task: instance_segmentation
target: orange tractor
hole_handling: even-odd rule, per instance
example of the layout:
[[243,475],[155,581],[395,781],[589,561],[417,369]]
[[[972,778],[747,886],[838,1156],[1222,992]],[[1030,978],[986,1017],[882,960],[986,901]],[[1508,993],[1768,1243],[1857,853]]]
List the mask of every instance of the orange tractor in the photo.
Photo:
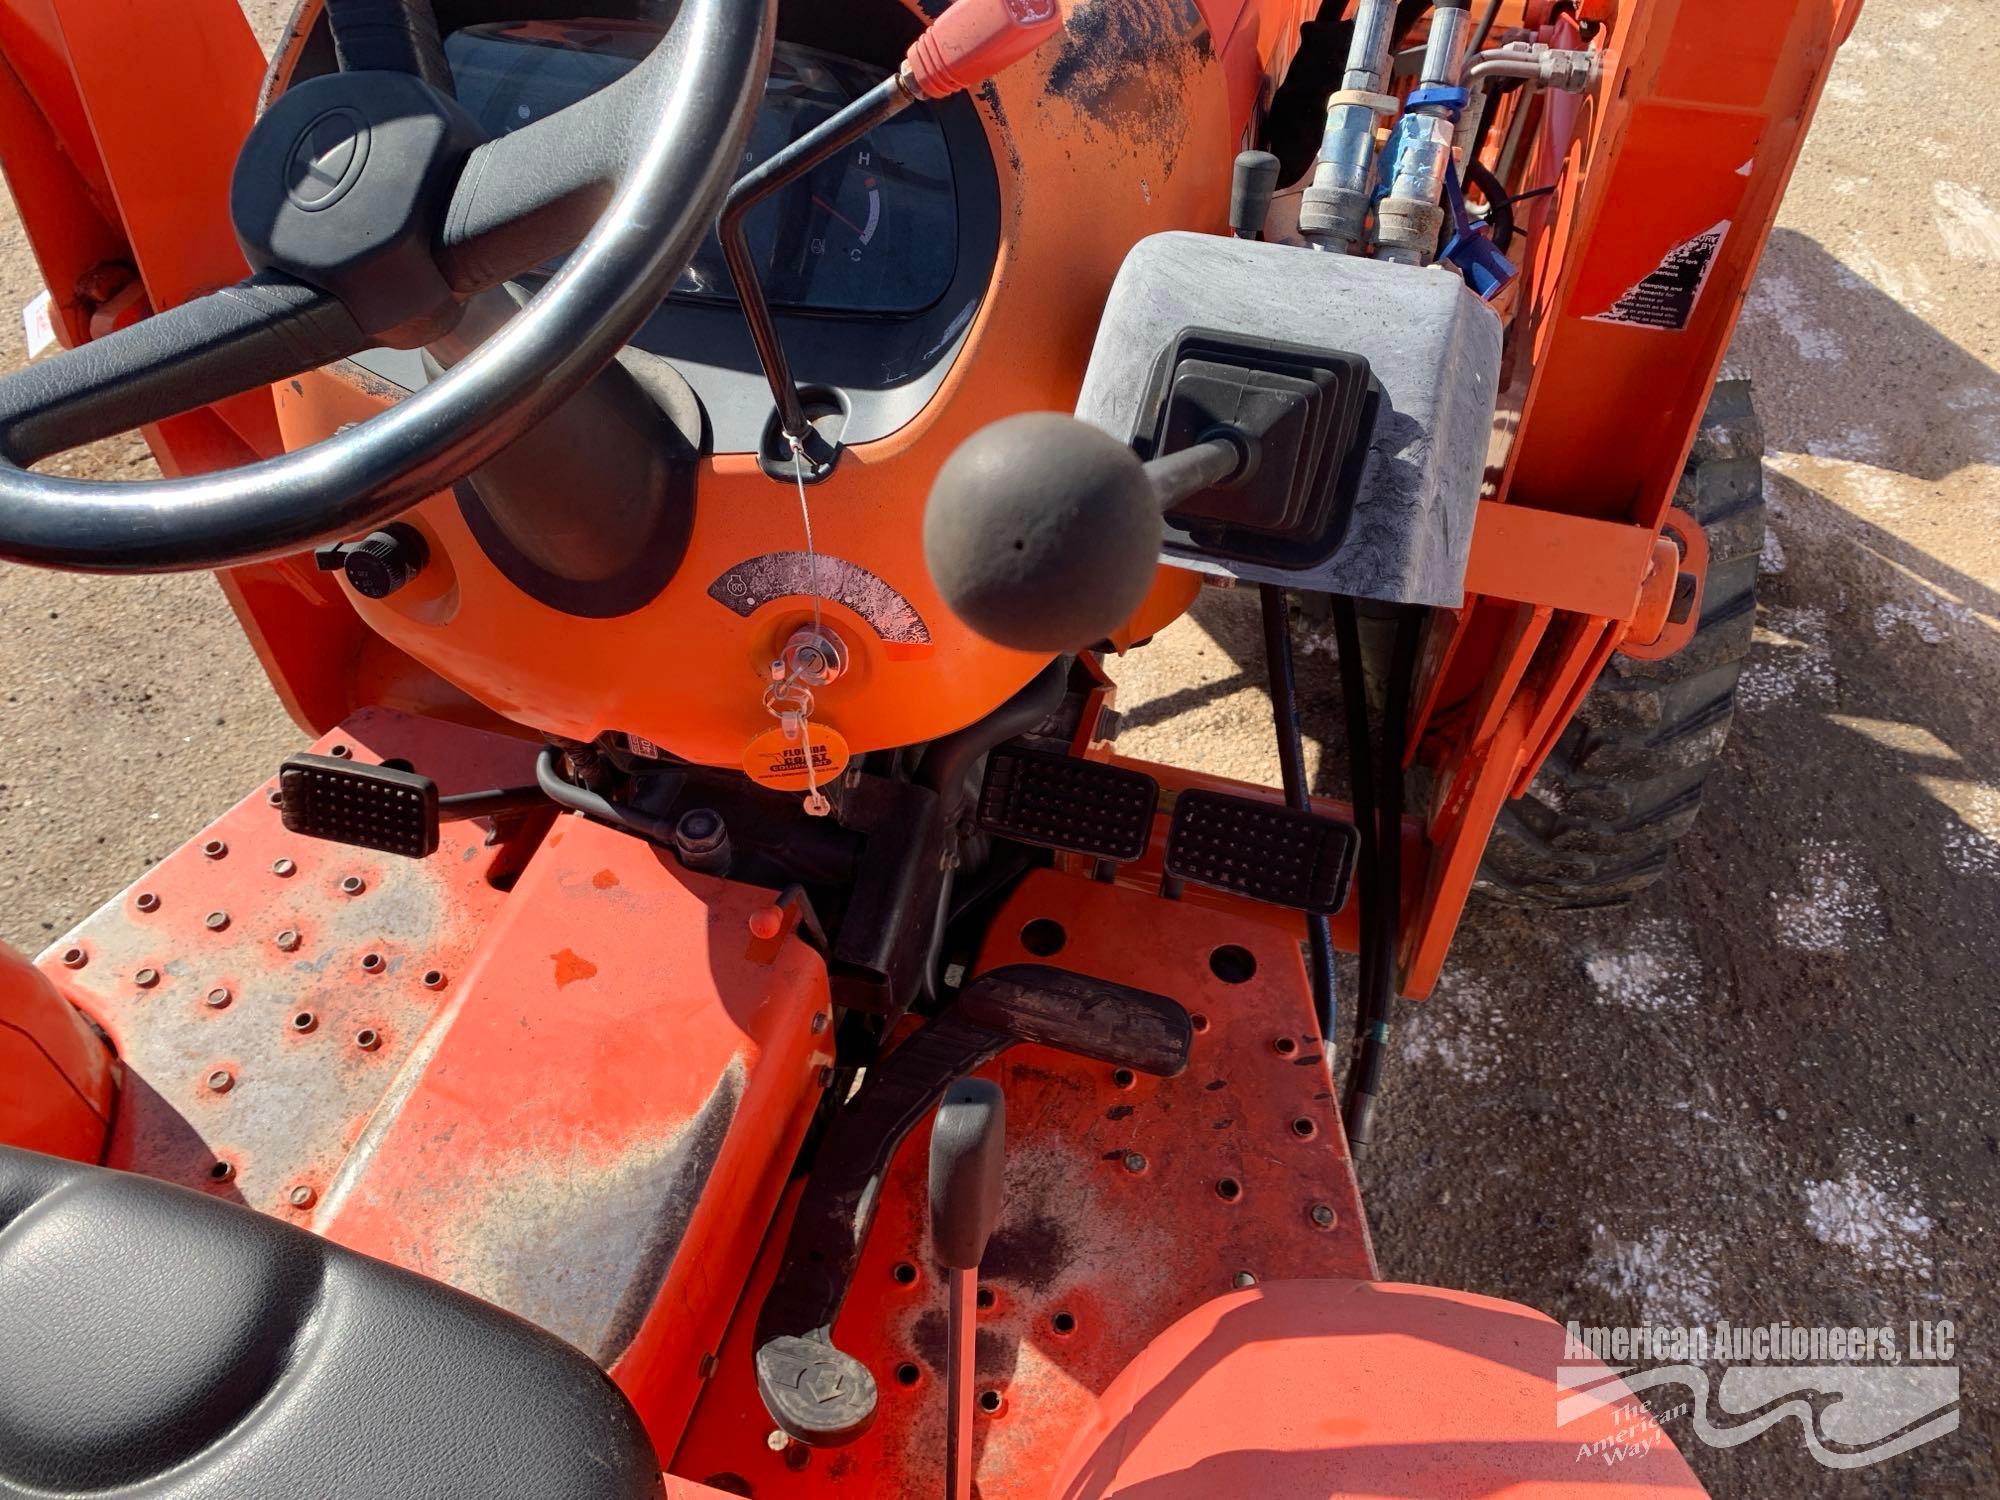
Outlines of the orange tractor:
[[[39,957],[0,966],[0,1490],[12,1495],[1279,1495],[1696,1492],[1672,1443],[1638,1437],[1625,1388],[1539,1312],[1379,1278],[1351,1162],[1368,1139],[1395,999],[1430,993],[1471,886],[1556,905],[1620,900],[1657,873],[1726,731],[1761,536],[1754,426],[1740,390],[1710,392],[1852,0],[954,0],[303,0],[267,65],[234,0],[0,0],[0,146],[64,350],[0,381],[0,559],[89,572],[214,569],[284,703],[316,744]],[[1120,756],[1106,654],[1139,648],[1208,586],[1258,590],[1284,786],[1258,788]],[[1313,796],[1303,768],[1288,610],[1330,615],[1342,667],[1348,801]],[[140,427],[167,477],[116,485],[34,472],[38,460]],[[1358,953],[1359,985],[1337,995],[1335,951]]]

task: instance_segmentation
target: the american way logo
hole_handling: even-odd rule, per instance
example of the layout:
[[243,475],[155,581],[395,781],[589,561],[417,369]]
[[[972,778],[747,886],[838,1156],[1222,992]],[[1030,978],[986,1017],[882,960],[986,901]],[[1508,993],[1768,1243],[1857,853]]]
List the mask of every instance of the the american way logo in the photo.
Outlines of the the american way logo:
[[[1578,1461],[1617,1464],[1670,1441],[1661,1424],[1686,1417],[1699,1441],[1714,1447],[1735,1447],[1794,1419],[1813,1458],[1830,1469],[1856,1469],[1887,1461],[1959,1428],[1960,1371],[1952,1362],[1956,1332],[1951,1322],[1911,1322],[1902,1341],[1892,1326],[1828,1328],[1785,1323],[1680,1327],[1586,1328],[1571,1322],[1557,1373],[1557,1427],[1614,1407],[1618,1420],[1613,1434],[1579,1446]],[[1633,1398],[1644,1391],[1683,1389],[1685,1400],[1648,1406]]]

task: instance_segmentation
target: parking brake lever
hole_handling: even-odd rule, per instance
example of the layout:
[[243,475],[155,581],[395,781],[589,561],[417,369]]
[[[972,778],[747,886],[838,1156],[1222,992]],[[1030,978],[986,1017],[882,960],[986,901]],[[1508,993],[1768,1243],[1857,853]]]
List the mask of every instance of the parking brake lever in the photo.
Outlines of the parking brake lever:
[[759,202],[808,173],[915,102],[940,99],[972,87],[1027,55],[1062,25],[1058,0],[958,0],[911,45],[897,72],[745,174],[730,190],[718,221],[718,236],[750,332],[776,404],[775,429],[760,446],[760,465],[774,479],[817,481],[831,472],[838,450],[813,428],[792,375],[749,248],[746,219]]
[[930,1222],[934,1253],[946,1270],[949,1320],[947,1370],[947,1500],[971,1500],[973,1392],[975,1372],[977,1269],[999,1216],[1005,1155],[1005,1104],[1001,1088],[987,1079],[965,1078],[952,1085],[935,1113],[929,1160]]

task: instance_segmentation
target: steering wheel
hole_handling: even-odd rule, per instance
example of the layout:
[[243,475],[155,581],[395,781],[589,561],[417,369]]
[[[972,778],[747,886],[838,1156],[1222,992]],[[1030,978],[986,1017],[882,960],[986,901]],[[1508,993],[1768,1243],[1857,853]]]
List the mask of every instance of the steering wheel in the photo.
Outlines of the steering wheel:
[[[653,313],[710,228],[741,157],[771,58],[775,0],[683,0],[671,27],[640,66],[594,95],[503,137],[485,142],[451,92],[430,0],[326,0],[341,71],[289,88],[254,126],[235,163],[230,215],[255,275],[0,380],[0,560],[97,573],[206,569],[266,559],[363,531],[474,470],[582,387]],[[232,469],[161,481],[96,482],[30,473],[36,460],[383,346],[417,347],[451,328],[463,301],[569,250],[587,225],[581,244],[531,303],[472,354],[412,397],[309,448]]]

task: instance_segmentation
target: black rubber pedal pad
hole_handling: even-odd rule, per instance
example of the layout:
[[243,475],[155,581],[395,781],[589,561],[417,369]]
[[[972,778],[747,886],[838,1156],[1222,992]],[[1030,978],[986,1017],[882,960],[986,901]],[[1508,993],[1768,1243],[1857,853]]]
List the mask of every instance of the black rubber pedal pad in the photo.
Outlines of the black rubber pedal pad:
[[1192,789],[1179,794],[1175,802],[1164,861],[1166,874],[1188,882],[1229,891],[1263,902],[1313,914],[1332,914],[1345,905],[1359,842],[1358,830],[1349,823],[1263,801]]
[[991,753],[979,800],[979,823],[990,831],[1019,841],[1119,862],[1135,861],[1146,852],[1159,795],[1158,782],[1142,772],[1051,752],[1003,747]]
[[287,830],[317,839],[414,858],[427,857],[439,847],[438,787],[430,778],[408,771],[313,754],[298,754],[284,761],[279,773],[283,825]]

